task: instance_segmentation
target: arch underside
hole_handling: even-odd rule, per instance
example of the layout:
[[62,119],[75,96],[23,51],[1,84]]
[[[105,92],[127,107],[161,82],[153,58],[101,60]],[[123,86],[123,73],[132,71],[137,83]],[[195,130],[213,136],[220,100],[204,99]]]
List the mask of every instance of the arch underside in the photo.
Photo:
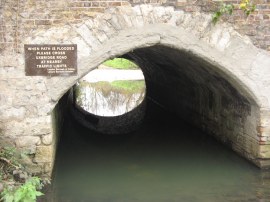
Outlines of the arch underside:
[[[107,43],[95,53],[86,59],[79,62],[82,66],[80,77],[84,75],[99,64],[110,58],[121,56],[134,60],[142,69],[144,73],[146,81],[148,96],[169,110],[178,115],[181,119],[186,121],[214,136],[237,152],[257,165],[261,166],[262,159],[259,153],[260,147],[258,139],[258,128],[260,124],[260,107],[259,99],[255,92],[246,85],[244,80],[239,76],[230,70],[233,68],[238,68],[239,63],[234,58],[229,62],[223,62],[222,54],[211,47],[201,45],[198,49],[196,42],[191,38],[191,42],[186,41],[178,46],[176,37],[171,40],[169,35],[167,40],[164,33],[162,36],[153,34],[151,30],[150,43],[147,42],[147,29],[139,30],[145,33],[140,36],[140,32],[132,34],[125,33],[111,40],[111,44]],[[140,42],[140,37],[145,40]]]
[[[175,11],[171,8],[140,6],[139,7],[110,9],[101,15],[74,26],[57,27],[43,32],[37,32],[36,37],[26,38],[24,43],[78,43],[78,75],[73,77],[45,78],[47,93],[50,97],[50,103],[52,110],[63,95],[81,78],[106,60],[116,57],[123,56],[133,60],[141,67],[145,75],[148,93],[150,97],[183,119],[208,132],[260,167],[270,167],[270,142],[269,133],[270,129],[269,118],[269,96],[270,55],[254,47],[247,38],[241,36],[226,25],[211,26],[211,17],[203,15],[192,16],[181,11]],[[64,35],[57,35],[60,28]]]
[[[270,57],[269,53],[254,46],[249,38],[236,33],[231,25],[221,22],[213,25],[211,21],[211,15],[200,13],[189,13],[170,7],[143,5],[125,6],[109,8],[102,13],[89,16],[82,16],[74,21],[63,21],[59,24],[36,25],[32,28],[26,27],[24,31],[19,33],[15,52],[5,52],[1,55],[0,98],[1,105],[0,112],[0,139],[3,144],[9,143],[19,149],[29,151],[29,161],[26,166],[34,173],[51,174],[53,168],[55,153],[62,124],[64,120],[61,115],[67,110],[66,94],[78,80],[108,59],[123,56],[131,59],[140,65],[145,75],[148,93],[150,97],[164,107],[178,115],[180,121],[187,121],[214,136],[244,157],[262,168],[270,168]],[[23,44],[77,44],[77,58],[78,74],[74,76],[62,77],[25,76],[25,56]]]
[[[137,49],[125,55],[125,56],[134,60],[142,69],[144,73],[146,81],[148,96],[173,113],[178,115],[180,121],[186,121],[212,135],[222,142],[226,144],[238,153],[258,165],[257,158],[258,147],[257,134],[257,126],[259,123],[259,107],[251,97],[247,97],[241,93],[227,80],[225,76],[218,71],[216,71],[216,67],[203,59],[183,50],[178,50],[160,45],[156,45],[151,47]],[[178,134],[181,135],[181,130]]]
[[[148,97],[179,117],[179,121],[185,121],[201,129],[227,145],[239,154],[259,166],[261,166],[258,156],[259,143],[257,139],[258,135],[257,129],[259,124],[259,119],[260,109],[253,96],[242,90],[240,83],[236,88],[228,79],[228,75],[221,72],[216,65],[190,52],[183,49],[178,49],[158,44],[150,46],[135,49],[122,55],[122,56],[132,60],[140,66],[144,74],[146,83]],[[178,134],[181,135],[181,130]]]

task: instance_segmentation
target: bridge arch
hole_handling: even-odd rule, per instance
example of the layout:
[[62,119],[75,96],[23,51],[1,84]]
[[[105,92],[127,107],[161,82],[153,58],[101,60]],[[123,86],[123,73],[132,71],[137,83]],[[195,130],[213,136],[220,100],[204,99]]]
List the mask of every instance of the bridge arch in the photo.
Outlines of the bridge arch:
[[270,139],[269,106],[270,96],[269,92],[270,86],[269,80],[270,72],[270,57],[268,53],[253,46],[249,39],[238,34],[227,24],[212,25],[211,16],[203,14],[189,14],[175,10],[171,7],[155,7],[147,5],[140,6],[111,8],[104,13],[78,24],[73,24],[44,30],[34,31],[22,43],[27,44],[43,44],[74,43],[78,45],[78,75],[70,77],[38,78],[46,87],[43,92],[47,98],[36,103],[37,107],[47,107],[47,113],[30,115],[39,119],[53,115],[54,119],[43,124],[52,123],[46,134],[53,140],[51,144],[38,146],[34,161],[41,164],[50,164],[46,172],[51,172],[57,143],[57,127],[62,118],[57,115],[61,109],[57,104],[63,95],[81,78],[107,59],[122,56],[135,60],[141,67],[145,75],[149,96],[191,123],[212,134],[227,144],[240,154],[260,167],[270,167],[270,149],[266,144]]
[[[238,60],[233,59],[228,62],[217,50],[203,44],[194,38],[184,30],[168,25],[147,25],[140,29],[128,30],[124,30],[107,42],[101,48],[96,50],[97,56],[95,54],[78,62],[84,71],[80,73],[82,77],[101,63],[108,59],[118,56],[125,56],[134,60],[142,69],[145,75],[146,83],[150,97],[172,111],[179,114],[180,117],[216,136],[220,140],[228,144],[239,153],[249,159],[254,160],[257,156],[257,144],[255,140],[257,135],[257,121],[259,118],[259,112],[260,98],[255,90],[245,84],[248,84],[239,72],[233,72],[234,68],[241,65]],[[77,78],[67,85],[58,82],[55,86],[62,86],[63,92],[67,92],[77,80]],[[250,124],[249,129],[243,129]],[[56,100],[62,96],[60,95]]]

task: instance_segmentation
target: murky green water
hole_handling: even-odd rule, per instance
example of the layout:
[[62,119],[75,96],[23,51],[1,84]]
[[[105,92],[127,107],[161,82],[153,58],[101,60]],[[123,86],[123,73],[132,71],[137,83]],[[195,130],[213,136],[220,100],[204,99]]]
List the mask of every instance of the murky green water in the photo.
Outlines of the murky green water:
[[211,202],[270,201],[270,172],[263,172],[211,138],[198,130],[164,113],[159,113],[157,109],[150,106],[150,111],[141,129],[135,133],[124,136],[105,136],[92,133],[82,128],[73,121],[66,119],[65,127],[58,153],[55,174],[53,195],[50,201],[77,202],[201,202]]

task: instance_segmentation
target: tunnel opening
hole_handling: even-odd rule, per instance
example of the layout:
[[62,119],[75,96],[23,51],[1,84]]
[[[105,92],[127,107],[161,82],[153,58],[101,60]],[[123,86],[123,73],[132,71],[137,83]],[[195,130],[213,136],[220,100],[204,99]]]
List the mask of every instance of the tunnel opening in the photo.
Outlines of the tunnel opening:
[[134,63],[124,58],[114,58],[114,59],[106,61],[100,65],[94,70],[90,72],[78,81],[73,88],[74,100],[74,106],[86,112],[99,116],[106,116],[110,117],[119,116],[129,112],[135,108],[142,103],[145,97],[146,91],[145,82],[143,74],[140,68]]
[[[137,64],[142,70],[147,88],[147,98],[153,101],[162,107],[176,115],[180,121],[184,121],[200,129],[213,136],[218,140],[226,144],[240,155],[252,161],[253,163],[258,164],[256,160],[258,143],[257,142],[257,127],[259,120],[259,108],[252,95],[244,89],[241,83],[238,83],[232,75],[228,75],[218,64],[212,63],[190,51],[183,49],[178,49],[162,45],[155,45],[144,48],[138,48],[119,57],[125,58]],[[55,121],[62,121],[61,116],[68,106],[74,106],[74,99],[73,90],[69,90],[61,100],[54,110],[56,115]],[[146,101],[143,101],[139,106],[135,113],[126,113],[127,117],[123,116],[126,119],[130,120],[138,118],[142,119],[145,108]],[[99,117],[91,115],[93,122],[98,122]],[[109,121],[113,117],[107,117]],[[60,128],[58,123],[54,125]],[[117,134],[117,128],[113,133]],[[106,123],[105,126],[100,128],[106,128]],[[57,131],[56,134],[61,134]]]
[[70,91],[69,102],[73,104],[70,105],[70,111],[75,120],[77,121],[85,127],[100,133],[109,134],[124,134],[129,133],[137,129],[140,125],[144,117],[146,105],[146,87],[143,73],[139,66],[127,59],[123,58],[115,58],[112,60],[107,60],[77,82]]
[[[193,53],[186,50],[181,50],[166,46],[158,45],[148,47],[138,48],[121,56],[130,59],[140,66],[144,74],[147,88],[147,97],[146,102],[151,103],[149,108],[146,109],[148,114],[144,122],[160,129],[158,126],[162,126],[170,128],[173,125],[188,123],[214,137],[219,141],[224,143],[237,153],[256,164],[257,150],[258,144],[256,140],[257,136],[257,125],[259,114],[259,108],[251,95],[232,77],[222,70],[222,68]],[[117,145],[130,141],[131,133],[127,136],[120,135],[113,137],[103,135],[90,140],[93,141],[103,142],[107,147],[112,142],[118,142]],[[55,109],[66,113],[67,109],[63,110],[63,103],[68,103],[71,90],[61,100]],[[174,138],[182,138],[180,131]],[[61,139],[65,142],[67,138],[62,135]],[[68,146],[73,147],[74,140]],[[197,135],[192,141],[197,141],[196,138],[199,139]],[[165,112],[155,114],[159,110]],[[95,136],[95,132],[89,132]],[[136,135],[132,138],[138,139]],[[142,124],[142,129],[146,130]],[[179,128],[176,130],[186,130]],[[238,158],[236,161],[242,162]],[[181,158],[188,158],[188,152],[186,157]],[[151,140],[156,137],[150,137]],[[84,143],[89,141],[83,141]],[[248,169],[254,169],[250,167]]]

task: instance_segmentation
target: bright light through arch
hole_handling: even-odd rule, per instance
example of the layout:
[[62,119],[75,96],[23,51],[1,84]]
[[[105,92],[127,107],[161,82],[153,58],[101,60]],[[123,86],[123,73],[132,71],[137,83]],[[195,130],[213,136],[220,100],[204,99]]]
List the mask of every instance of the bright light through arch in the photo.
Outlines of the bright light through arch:
[[143,73],[137,65],[131,61],[124,58],[114,58],[116,59],[106,61],[102,64],[96,69],[92,71],[80,80],[77,84],[74,89],[75,95],[75,106],[89,113],[99,116],[119,116],[129,112],[134,109],[139,105],[140,105],[145,98],[146,91],[146,87]]

